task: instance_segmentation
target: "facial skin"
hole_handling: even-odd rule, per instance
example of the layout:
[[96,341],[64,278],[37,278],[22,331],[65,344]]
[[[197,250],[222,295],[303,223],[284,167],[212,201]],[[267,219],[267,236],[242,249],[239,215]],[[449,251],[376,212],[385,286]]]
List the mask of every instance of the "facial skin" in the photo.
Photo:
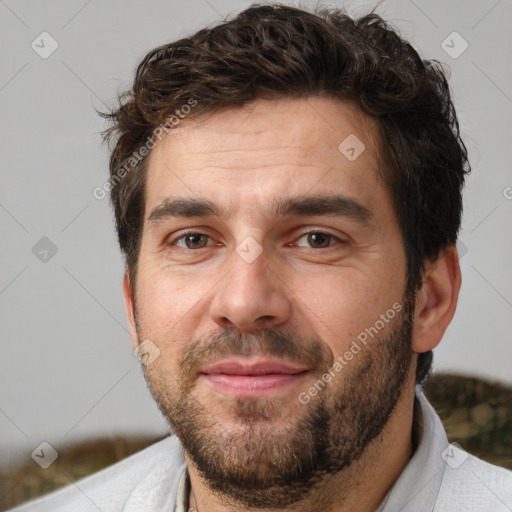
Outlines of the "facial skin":
[[[135,290],[125,275],[124,296],[135,345],[148,338],[160,349],[160,356],[145,368],[145,377],[156,401],[185,448],[192,486],[192,504],[198,510],[264,509],[311,510],[321,505],[324,510],[374,510],[410,458],[415,353],[432,349],[438,343],[455,310],[460,277],[455,248],[449,248],[425,273],[424,287],[418,297],[404,297],[407,275],[403,241],[387,190],[378,175],[379,163],[375,124],[352,105],[323,98],[258,101],[244,109],[234,109],[184,123],[152,150],[146,185],[146,208]],[[372,338],[306,405],[298,399],[346,352],[361,333],[374,325],[396,303],[402,310]],[[337,146],[352,133],[366,145],[362,155],[349,162]],[[372,473],[378,464],[386,464],[387,472]],[[193,212],[188,201],[203,201]]]

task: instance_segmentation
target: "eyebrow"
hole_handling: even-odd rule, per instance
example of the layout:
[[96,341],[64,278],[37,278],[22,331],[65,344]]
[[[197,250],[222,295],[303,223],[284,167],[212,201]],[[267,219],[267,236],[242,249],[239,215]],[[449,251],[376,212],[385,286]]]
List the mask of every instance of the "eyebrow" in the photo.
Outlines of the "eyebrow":
[[148,218],[151,223],[171,217],[196,217],[219,216],[221,215],[221,211],[212,203],[210,201],[198,199],[178,199],[174,200],[166,199],[166,200],[152,210],[152,211]]
[[[272,203],[271,212],[278,217],[303,216],[321,216],[332,215],[345,217],[367,226],[371,225],[375,220],[375,216],[371,210],[354,199],[343,195],[302,195],[283,199],[275,199]],[[224,212],[215,204],[207,200],[195,198],[172,199],[168,198],[153,209],[147,219],[152,224],[164,219],[176,217],[222,217]]]
[[274,205],[275,213],[279,216],[310,216],[333,215],[349,218],[362,224],[371,224],[374,220],[374,215],[371,210],[356,200],[343,195],[310,195],[306,196],[298,196],[276,201]]

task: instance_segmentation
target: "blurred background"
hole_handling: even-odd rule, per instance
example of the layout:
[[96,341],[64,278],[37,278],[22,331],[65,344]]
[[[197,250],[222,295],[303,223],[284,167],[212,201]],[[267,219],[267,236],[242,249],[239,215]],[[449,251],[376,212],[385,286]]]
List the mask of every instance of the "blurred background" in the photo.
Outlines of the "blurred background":
[[[114,441],[96,453],[113,453],[109,463],[169,432],[147,390],[139,363],[132,352],[124,314],[121,289],[123,263],[118,249],[108,199],[97,199],[92,192],[108,179],[108,156],[99,133],[105,126],[95,109],[106,111],[114,105],[118,93],[130,87],[137,64],[150,49],[214,23],[250,5],[246,0],[156,0],[145,3],[133,0],[50,0],[44,3],[31,0],[0,0],[0,39],[3,50],[0,69],[1,153],[0,220],[0,302],[2,354],[0,361],[0,470],[13,470],[23,463],[39,472],[30,455],[44,441],[56,448],[103,437]],[[465,213],[459,245],[463,280],[457,313],[435,355],[434,370],[446,374],[431,391],[446,419],[459,407],[463,408],[451,422],[459,428],[452,438],[470,441],[478,434],[494,439],[488,428],[510,429],[510,416],[498,410],[510,404],[510,395],[496,384],[512,385],[511,357],[512,353],[512,128],[511,33],[512,3],[508,0],[397,0],[381,2],[376,11],[398,28],[423,56],[448,64],[457,112],[473,168],[465,190]],[[376,2],[320,2],[325,6],[344,6],[351,15],[364,15],[376,6]],[[0,493],[0,509],[14,488],[24,485],[27,471],[18,473]],[[319,2],[284,2],[296,6],[313,7]],[[470,376],[478,379],[458,379],[452,376]]]

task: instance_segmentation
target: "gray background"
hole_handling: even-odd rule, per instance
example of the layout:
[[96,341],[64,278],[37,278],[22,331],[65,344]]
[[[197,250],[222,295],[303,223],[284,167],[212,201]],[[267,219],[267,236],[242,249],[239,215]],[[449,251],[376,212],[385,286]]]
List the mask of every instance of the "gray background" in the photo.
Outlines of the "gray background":
[[[54,1],[0,0],[0,37],[3,63],[0,68],[1,154],[0,222],[1,230],[0,300],[2,356],[0,362],[0,462],[30,460],[30,452],[44,440],[59,447],[59,443],[102,434],[166,432],[166,426],[148,392],[137,359],[133,356],[126,327],[121,291],[122,265],[107,200],[96,200],[91,191],[107,179],[107,154],[98,132],[105,126],[94,110],[113,106],[117,93],[130,86],[136,65],[150,48],[183,36],[250,4],[246,1],[204,0],[177,1],[93,0]],[[512,382],[510,367],[512,348],[512,188],[511,159],[512,138],[511,35],[512,5],[510,1],[483,0],[459,1],[395,0],[382,3],[376,11],[392,22],[427,58],[437,58],[451,67],[455,101],[474,170],[465,190],[465,214],[461,239],[463,282],[457,314],[435,356],[435,368]],[[45,60],[30,46],[33,41],[41,47],[41,32],[47,31],[60,46]],[[351,14],[366,14],[374,4],[343,2]],[[464,42],[452,32],[457,31],[470,46],[456,59],[446,53],[441,44],[446,40],[452,54],[461,52]],[[47,237],[58,251],[53,255],[51,245],[41,238]],[[44,52],[52,46],[45,35]]]

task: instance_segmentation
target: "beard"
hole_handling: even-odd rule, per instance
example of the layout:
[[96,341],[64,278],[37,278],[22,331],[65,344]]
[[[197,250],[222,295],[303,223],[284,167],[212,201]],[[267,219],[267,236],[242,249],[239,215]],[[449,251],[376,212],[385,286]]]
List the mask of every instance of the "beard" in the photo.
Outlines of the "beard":
[[[304,339],[271,329],[263,329],[251,335],[227,329],[209,338],[197,339],[189,344],[180,358],[178,375],[173,374],[158,361],[144,368],[144,375],[156,403],[193,463],[210,489],[232,505],[259,508],[282,509],[306,498],[309,492],[329,476],[339,474],[360,458],[373,440],[381,434],[393,412],[411,369],[413,354],[411,346],[415,297],[405,296],[403,310],[391,321],[387,334],[376,336],[372,343],[367,345],[306,404],[289,410],[283,399],[268,397],[227,397],[219,399],[223,413],[228,412],[234,421],[223,425],[195,387],[199,367],[223,356],[247,356],[252,355],[273,356],[293,362],[306,363],[316,381],[330,369],[335,358],[324,342]],[[139,340],[144,339],[139,329]]]

